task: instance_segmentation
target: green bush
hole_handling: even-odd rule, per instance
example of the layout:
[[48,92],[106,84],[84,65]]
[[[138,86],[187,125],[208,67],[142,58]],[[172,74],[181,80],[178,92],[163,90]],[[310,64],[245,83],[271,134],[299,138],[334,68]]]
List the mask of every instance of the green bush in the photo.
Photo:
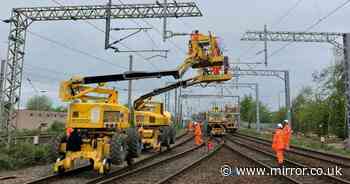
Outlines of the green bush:
[[9,154],[4,153],[0,153],[0,170],[6,169],[5,170],[11,169],[15,169],[16,164],[17,165],[15,160],[8,155]]
[[0,147],[0,170],[16,169],[32,165],[42,164],[50,162],[52,157],[52,153],[50,145],[34,145],[30,143],[19,143],[11,146],[9,150],[8,150],[4,147]]
[[51,154],[53,154],[49,151],[51,151],[50,147],[48,145],[46,146],[37,146],[33,153],[33,158],[35,162],[47,162],[51,160],[49,159]]
[[60,133],[65,132],[65,124],[62,122],[58,121],[54,121],[48,129],[47,131],[50,133]]

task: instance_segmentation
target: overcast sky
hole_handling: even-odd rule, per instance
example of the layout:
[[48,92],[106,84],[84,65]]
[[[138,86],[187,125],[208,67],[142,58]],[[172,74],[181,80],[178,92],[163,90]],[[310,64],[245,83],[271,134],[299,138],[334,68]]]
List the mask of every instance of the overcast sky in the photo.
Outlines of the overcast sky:
[[[28,77],[39,90],[48,90],[46,94],[54,100],[55,104],[59,104],[58,93],[59,81],[68,79],[73,75],[86,75],[107,74],[124,72],[128,66],[128,54],[118,54],[104,50],[104,34],[83,21],[68,21],[64,22],[37,22],[30,26],[29,30],[35,34],[27,34],[26,54],[24,64],[24,72],[21,105],[25,104],[28,98],[35,93],[27,81]],[[236,1],[228,0],[215,1],[211,0],[196,0],[203,14],[200,18],[169,19],[169,29],[175,32],[190,32],[196,28],[203,32],[212,31],[223,40],[227,50],[226,55],[230,56],[232,63],[240,58],[240,62],[259,62],[263,60],[263,55],[255,56],[255,53],[264,48],[262,43],[239,41],[245,30],[262,30],[265,23],[271,30],[302,31],[345,1],[346,0],[302,0],[285,18],[281,20],[288,10],[295,5],[298,0],[283,1],[279,0],[269,0],[265,1],[253,0]],[[268,69],[281,69],[290,71],[292,93],[294,97],[303,86],[311,85],[312,79],[311,75],[313,71],[322,69],[331,64],[334,59],[331,45],[327,44],[303,43],[294,43],[269,59]],[[172,69],[182,62],[185,57],[185,51],[187,47],[187,37],[172,38],[170,42],[163,43],[160,33],[162,29],[162,23],[160,19],[149,20],[114,20],[112,27],[134,27],[140,25],[147,27],[151,26],[157,28],[149,31],[149,36],[145,33],[141,33],[123,42],[127,46],[134,49],[171,49],[169,56],[166,60],[159,58],[148,61],[144,60],[153,54],[142,54],[133,56],[136,70],[145,70],[150,71]],[[278,105],[278,95],[284,89],[282,80],[275,78],[253,78],[240,78],[238,82],[259,82],[262,102],[275,109]],[[345,6],[323,22],[310,31],[348,32],[350,23],[346,21],[350,15],[349,7]],[[42,6],[58,6],[52,0],[2,0],[0,8],[0,20],[9,18],[12,8]],[[134,85],[134,98],[142,94],[174,80],[171,78],[136,81]],[[10,25],[0,22],[0,58],[5,58],[7,51],[7,39]],[[69,49],[56,45],[37,37],[35,33],[83,51],[100,58],[100,60],[74,52]],[[68,5],[95,4],[104,4],[108,1],[92,0],[57,0],[63,4]],[[230,93],[237,95],[254,94],[253,90],[247,89],[241,90],[231,89]],[[203,88],[190,89],[194,93],[215,93],[215,89]],[[284,44],[270,42],[269,47],[270,53]],[[111,83],[119,89],[127,88],[127,82]],[[142,2],[151,3],[156,1],[136,0],[124,0],[123,3],[137,3]],[[120,100],[125,104],[127,97],[126,90],[121,90]],[[104,30],[104,21],[90,21]],[[111,34],[116,39],[120,38],[120,32]],[[204,108],[196,99],[193,103]],[[266,67],[260,66],[261,70]],[[127,50],[121,46],[120,49]],[[115,4],[120,2],[115,0]],[[207,104],[213,101],[209,100]]]

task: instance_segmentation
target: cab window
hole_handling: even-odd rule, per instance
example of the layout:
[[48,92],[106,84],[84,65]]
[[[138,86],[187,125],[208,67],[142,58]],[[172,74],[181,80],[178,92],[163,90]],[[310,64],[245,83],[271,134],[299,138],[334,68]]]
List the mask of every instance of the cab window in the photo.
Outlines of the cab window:
[[121,113],[118,111],[105,111],[104,114],[104,122],[119,122],[121,118]]

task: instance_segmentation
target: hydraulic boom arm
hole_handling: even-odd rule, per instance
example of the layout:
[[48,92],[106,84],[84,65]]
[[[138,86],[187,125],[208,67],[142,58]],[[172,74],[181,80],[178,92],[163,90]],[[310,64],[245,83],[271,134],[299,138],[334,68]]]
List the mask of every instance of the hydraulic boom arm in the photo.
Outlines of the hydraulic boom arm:
[[140,110],[144,105],[146,100],[158,95],[172,90],[181,87],[185,88],[188,87],[198,84],[205,83],[220,82],[229,80],[233,77],[232,76],[229,72],[228,74],[216,75],[203,75],[203,74],[196,76],[196,77],[185,80],[181,80],[172,84],[168,85],[164,87],[153,90],[153,91],[143,95],[134,101],[134,109],[136,110]]
[[[108,82],[119,81],[134,80],[150,78],[160,78],[166,76],[172,76],[177,79],[178,73],[175,71],[162,71],[160,72],[132,72],[120,74],[106,75],[98,76],[78,77],[74,77],[67,81],[61,82],[60,89],[60,97],[63,101],[67,101],[77,99],[88,100],[86,99],[102,100],[106,100],[106,98],[100,97],[88,96],[87,93],[93,93],[104,94],[108,95],[108,102],[117,102],[117,92],[111,89],[101,88],[102,84]],[[86,84],[99,84],[99,87],[93,87]]]

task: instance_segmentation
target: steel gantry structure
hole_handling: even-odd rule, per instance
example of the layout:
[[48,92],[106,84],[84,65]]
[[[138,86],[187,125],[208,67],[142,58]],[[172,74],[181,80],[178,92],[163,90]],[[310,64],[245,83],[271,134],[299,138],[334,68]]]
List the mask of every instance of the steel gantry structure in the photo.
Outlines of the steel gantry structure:
[[[346,104],[346,116],[348,136],[350,136],[350,79],[350,55],[349,57],[350,49],[350,33],[328,32],[298,32],[276,31],[264,31],[247,31],[240,40],[245,41],[269,41],[292,42],[308,42],[325,43],[329,43],[333,45],[337,50],[336,50],[338,54],[343,55],[344,61],[342,62],[344,69],[343,68],[344,74],[343,72],[345,83],[344,81],[345,87],[345,92],[347,101]],[[350,138],[348,144],[350,147]]]
[[[284,81],[285,97],[285,104],[287,111],[287,119],[289,120],[291,120],[292,116],[291,104],[290,85],[289,71],[287,70],[260,70],[248,69],[232,68],[233,74],[234,77],[247,76],[255,76],[272,77],[276,77]],[[290,121],[290,126],[292,126],[292,122]]]
[[215,94],[183,94],[179,97],[184,99],[193,98],[201,98],[205,97],[214,98],[224,98],[228,97],[237,98],[239,99],[239,96],[235,95],[231,95]]
[[[291,120],[292,114],[291,116],[292,111],[291,109],[290,86],[289,71],[285,70],[263,70],[245,69],[241,69],[237,67],[231,67],[232,73],[233,73],[233,77],[248,76],[274,77],[276,77],[282,80],[283,80],[284,84],[285,94],[285,103],[287,111],[287,119]],[[259,87],[257,83],[245,83],[229,82],[225,82],[227,83],[219,84],[209,84],[205,87],[216,87],[220,86],[227,87],[248,87],[254,89],[256,93],[255,98],[256,96],[256,101],[259,101]],[[260,110],[259,103],[257,103],[257,109],[256,118],[257,116],[256,127],[259,132],[260,130]],[[176,109],[181,106],[180,100],[179,99],[177,93],[175,93],[175,100],[174,104]],[[165,100],[168,108],[170,100],[170,94],[166,94],[168,95],[165,95]],[[201,87],[199,86],[193,86],[190,88]],[[291,121],[291,125],[292,127],[292,123]]]
[[269,31],[265,30],[267,31],[249,31],[245,32],[245,33],[241,39],[243,41],[270,41],[291,42],[310,42],[329,43],[333,45],[337,48],[340,49],[342,48],[342,43],[339,43],[339,40],[341,40],[343,35],[343,33],[331,32],[301,32],[279,31]]
[[105,20],[110,16],[111,19],[131,19],[152,18],[173,17],[171,18],[190,17],[195,17],[202,16],[202,13],[194,2],[176,2],[172,3],[167,3],[165,7],[162,3],[148,4],[137,4],[105,5],[70,6],[47,7],[13,8],[11,17],[3,22],[10,23],[10,29],[8,45],[8,54],[5,69],[5,73],[4,90],[0,97],[1,107],[1,115],[4,119],[2,128],[7,129],[14,126],[10,122],[16,115],[14,109],[19,107],[19,103],[21,91],[23,64],[25,52],[26,31],[33,22],[44,21],[93,20],[100,19]]

